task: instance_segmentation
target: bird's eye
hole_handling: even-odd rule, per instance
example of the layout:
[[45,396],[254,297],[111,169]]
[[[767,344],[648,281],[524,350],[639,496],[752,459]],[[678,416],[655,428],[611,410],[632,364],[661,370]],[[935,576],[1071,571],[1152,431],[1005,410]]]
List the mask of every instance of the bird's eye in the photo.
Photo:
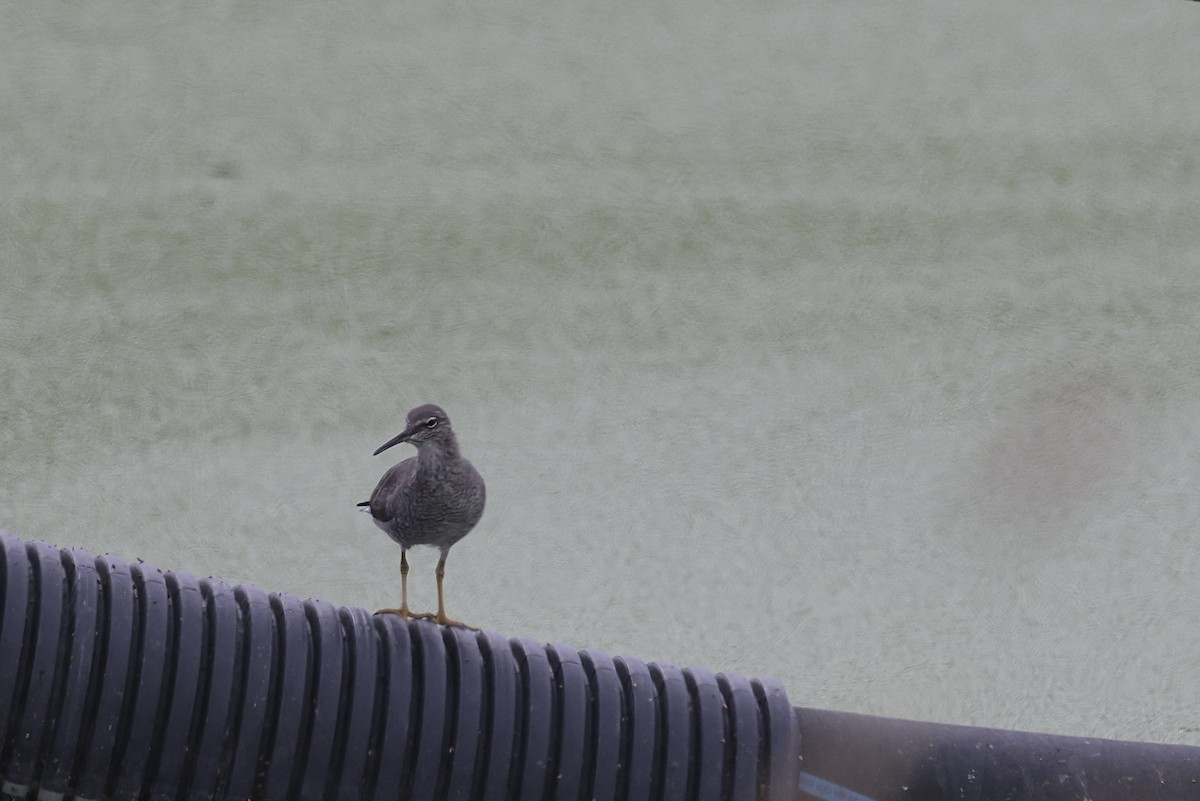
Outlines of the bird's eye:
[[428,429],[432,429],[436,427],[438,423],[438,419],[435,417],[430,417],[425,423],[425,425]]

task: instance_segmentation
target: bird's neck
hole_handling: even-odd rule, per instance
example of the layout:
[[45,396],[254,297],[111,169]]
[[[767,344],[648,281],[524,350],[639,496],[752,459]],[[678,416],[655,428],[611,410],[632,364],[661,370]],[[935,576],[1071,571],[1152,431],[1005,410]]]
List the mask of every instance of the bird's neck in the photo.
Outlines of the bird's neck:
[[459,450],[456,441],[451,439],[443,441],[435,445],[430,444],[418,449],[418,462],[420,467],[428,469],[437,468],[446,463],[460,458]]

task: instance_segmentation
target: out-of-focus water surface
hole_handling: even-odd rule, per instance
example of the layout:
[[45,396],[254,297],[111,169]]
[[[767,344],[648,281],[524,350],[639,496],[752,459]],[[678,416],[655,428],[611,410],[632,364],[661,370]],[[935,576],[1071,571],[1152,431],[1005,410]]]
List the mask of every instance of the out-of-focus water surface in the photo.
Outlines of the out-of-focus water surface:
[[[420,1],[408,3],[10,4],[0,33],[0,527],[17,534],[372,609],[398,600],[398,549],[353,508],[403,449],[371,457],[418,402],[443,404],[490,489],[481,526],[451,553],[446,581],[450,614],[512,634],[782,679],[794,703],[902,717],[1200,744],[1200,223],[1200,14],[1192,3],[955,3],[571,4]],[[414,551],[413,605],[432,607],[435,551]]]

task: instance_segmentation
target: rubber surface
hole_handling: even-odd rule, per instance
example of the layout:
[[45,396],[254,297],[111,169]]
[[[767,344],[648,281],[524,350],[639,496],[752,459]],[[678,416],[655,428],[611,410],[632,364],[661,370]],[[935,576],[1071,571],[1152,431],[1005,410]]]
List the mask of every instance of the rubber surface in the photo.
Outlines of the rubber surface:
[[301,801],[368,799],[548,799],[715,801],[795,797],[798,747],[797,725],[783,690],[774,682],[638,660],[385,616],[191,575],[1,536],[0,553],[0,798],[64,799],[251,799]]

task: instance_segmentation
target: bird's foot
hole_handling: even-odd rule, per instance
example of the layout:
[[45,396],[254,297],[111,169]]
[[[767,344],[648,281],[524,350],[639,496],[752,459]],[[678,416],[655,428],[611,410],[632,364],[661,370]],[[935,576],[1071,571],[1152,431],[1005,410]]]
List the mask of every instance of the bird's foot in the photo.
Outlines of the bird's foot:
[[479,629],[463,622],[450,618],[442,611],[437,613],[411,613],[411,619],[431,621],[439,625],[462,628],[474,631],[479,631]]
[[407,619],[421,618],[422,615],[414,613],[406,606],[398,608],[386,608],[377,610],[374,615],[382,615],[386,614],[395,615]]
[[473,631],[479,631],[480,629],[460,621],[450,618],[442,612],[431,617],[432,620],[440,625],[451,627],[455,627],[467,629]]
[[392,608],[380,609],[375,612],[376,615],[390,614],[399,616],[407,620],[423,620],[433,622],[439,625],[462,628],[474,631],[479,631],[479,629],[463,622],[449,618],[444,612],[436,613],[430,612],[420,613],[414,612],[406,607]]
[[431,612],[419,613],[410,613],[409,617],[414,620],[422,620],[435,621],[437,617],[436,614]]

